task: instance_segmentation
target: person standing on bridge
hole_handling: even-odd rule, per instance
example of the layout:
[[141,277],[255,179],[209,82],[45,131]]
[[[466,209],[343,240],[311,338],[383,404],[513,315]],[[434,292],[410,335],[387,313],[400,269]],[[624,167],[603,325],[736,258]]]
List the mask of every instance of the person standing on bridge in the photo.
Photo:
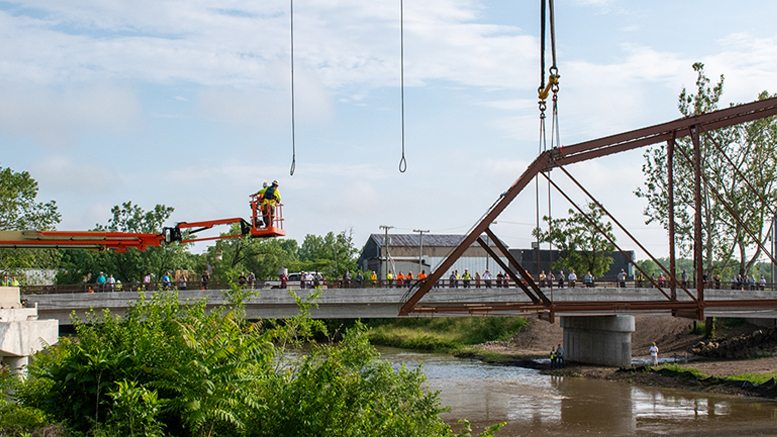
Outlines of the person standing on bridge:
[[589,270],[584,276],[583,280],[586,288],[592,288],[593,286],[593,276]]
[[649,350],[652,360],[653,365],[656,366],[658,365],[658,354],[659,350],[655,342],[653,342],[651,348],[650,346]]
[[409,271],[405,277],[404,285],[407,287],[410,287],[413,279],[413,276],[412,271]]
[[462,275],[463,287],[465,288],[469,288],[471,277],[470,273],[469,273],[468,269],[465,268],[464,274]]
[[375,271],[372,271],[370,278],[371,282],[372,288],[375,288],[377,283],[377,275]]
[[279,276],[280,286],[281,289],[286,289],[286,288],[288,284],[288,277],[285,272],[283,270]]
[[618,284],[620,288],[626,288],[626,280],[627,276],[624,269],[621,269],[617,276],[618,282],[620,284]]
[[569,288],[573,288],[575,287],[575,283],[577,279],[577,276],[574,270],[572,270],[568,276]]
[[484,272],[483,277],[485,283],[485,287],[487,288],[491,288],[491,276],[490,272],[486,269]]
[[563,271],[560,271],[558,277],[557,275],[558,284],[558,288],[563,288],[564,284],[565,276]]
[[396,276],[396,286],[397,288],[401,288],[404,282],[404,276],[400,270]]
[[210,277],[209,273],[206,269],[201,276],[201,287],[203,290],[207,290],[209,285]]
[[476,288],[480,288],[481,284],[481,277],[480,273],[476,271],[475,276],[475,286]]
[[100,273],[97,279],[98,292],[103,292],[105,287],[106,277],[105,277],[103,272],[100,272]]
[[685,269],[683,269],[681,276],[681,283],[682,287],[686,288],[687,286],[688,277],[687,270]]

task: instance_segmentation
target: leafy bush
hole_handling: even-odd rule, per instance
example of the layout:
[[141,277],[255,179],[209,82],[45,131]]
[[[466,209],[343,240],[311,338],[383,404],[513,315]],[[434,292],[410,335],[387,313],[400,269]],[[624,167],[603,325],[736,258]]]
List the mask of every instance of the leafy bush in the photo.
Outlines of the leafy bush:
[[367,328],[359,322],[345,332],[341,343],[316,344],[311,340],[314,333],[326,333],[325,325],[309,318],[310,302],[297,299],[301,313],[280,323],[247,323],[243,303],[251,294],[236,288],[226,296],[232,303],[228,308],[208,312],[204,301],[181,305],[176,292],[161,292],[147,301],[141,297],[122,318],[106,312],[88,314],[84,321],[73,318],[78,340],[65,340],[35,356],[28,368],[28,379],[16,388],[17,408],[27,408],[39,415],[30,422],[31,427],[50,419],[64,424],[75,433],[98,436],[315,436],[435,436],[454,435],[439,414],[447,410],[440,405],[438,394],[424,391],[425,376],[420,370],[396,369],[383,360],[367,340]]

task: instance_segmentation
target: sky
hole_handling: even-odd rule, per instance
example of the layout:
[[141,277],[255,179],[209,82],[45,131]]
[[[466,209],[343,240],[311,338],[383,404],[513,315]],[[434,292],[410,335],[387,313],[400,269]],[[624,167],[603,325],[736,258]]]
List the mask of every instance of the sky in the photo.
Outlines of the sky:
[[[111,207],[130,201],[149,211],[159,203],[176,208],[169,223],[249,216],[248,195],[260,188],[263,181],[279,180],[287,235],[301,243],[306,235],[346,231],[359,249],[382,225],[393,226],[392,233],[412,233],[416,228],[442,234],[465,234],[539,154],[539,1],[404,0],[404,86],[406,172],[401,173],[400,4],[398,0],[297,0],[294,4],[295,173],[291,176],[292,140],[289,1],[112,0],[0,1],[0,166],[28,172],[39,182],[39,201],[55,200],[63,217],[59,230],[85,230],[108,222]],[[704,0],[635,2],[622,0],[560,0],[555,3],[559,91],[559,133],[562,144],[571,144],[678,119],[677,98],[683,88],[694,89],[696,76],[691,64],[702,61],[710,78],[726,75],[722,105],[753,101],[762,90],[777,92],[777,2]],[[632,193],[645,181],[641,169],[645,148],[567,167],[655,256],[667,256],[666,232],[657,225],[645,226],[644,202]],[[536,219],[534,187],[521,194],[491,227],[511,248],[529,248]],[[569,207],[560,195],[552,194],[553,217],[563,217]],[[625,250],[637,247],[616,231]],[[540,200],[542,215],[548,210],[544,187]],[[584,202],[583,194],[569,190],[575,201]]]

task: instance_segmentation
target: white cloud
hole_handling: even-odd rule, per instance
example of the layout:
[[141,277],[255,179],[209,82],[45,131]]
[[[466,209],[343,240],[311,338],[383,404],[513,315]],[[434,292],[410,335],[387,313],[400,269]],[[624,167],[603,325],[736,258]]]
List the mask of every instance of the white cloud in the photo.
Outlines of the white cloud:
[[57,147],[71,144],[82,135],[97,131],[126,132],[138,126],[141,122],[141,108],[136,96],[131,90],[119,87],[97,85],[74,87],[69,87],[59,90],[37,86],[6,83],[0,83],[0,129],[11,135],[35,139],[42,144]]
[[34,163],[31,170],[39,184],[46,187],[47,191],[60,194],[65,192],[81,194],[89,193],[93,195],[99,192],[107,192],[105,180],[110,178],[112,185],[122,184],[114,166],[107,166],[96,161],[75,161],[71,157],[60,155],[47,157]]

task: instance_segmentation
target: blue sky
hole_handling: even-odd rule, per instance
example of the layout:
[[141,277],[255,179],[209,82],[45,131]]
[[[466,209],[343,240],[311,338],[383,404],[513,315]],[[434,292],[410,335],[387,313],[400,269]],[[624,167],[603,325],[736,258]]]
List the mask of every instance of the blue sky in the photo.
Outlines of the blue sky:
[[[79,0],[64,2],[34,0],[0,2],[0,165],[30,172],[40,182],[40,200],[56,199],[64,218],[58,229],[79,230],[106,223],[112,206],[129,200],[148,210],[161,203],[176,208],[171,222],[248,216],[248,196],[266,180],[280,180],[288,236],[301,242],[305,235],[352,230],[358,247],[382,225],[395,226],[398,233],[424,228],[436,233],[465,233],[536,156],[538,148],[539,1],[405,0],[405,96],[407,173],[400,173],[399,0],[295,1],[296,173],[290,177],[291,141],[288,1],[141,1]],[[693,62],[702,61],[710,78],[725,74],[724,103],[753,101],[761,90],[777,91],[777,3],[765,1],[671,1],[569,0],[556,3],[561,141],[569,144],[679,118],[676,98],[683,87],[694,87]],[[642,150],[568,167],[586,186],[657,255],[666,255],[665,231],[642,225],[644,204],[631,193],[642,183]],[[535,215],[533,189],[522,194],[494,225],[494,231],[512,247],[529,247]],[[553,197],[554,215],[561,216],[569,208],[559,196]]]

